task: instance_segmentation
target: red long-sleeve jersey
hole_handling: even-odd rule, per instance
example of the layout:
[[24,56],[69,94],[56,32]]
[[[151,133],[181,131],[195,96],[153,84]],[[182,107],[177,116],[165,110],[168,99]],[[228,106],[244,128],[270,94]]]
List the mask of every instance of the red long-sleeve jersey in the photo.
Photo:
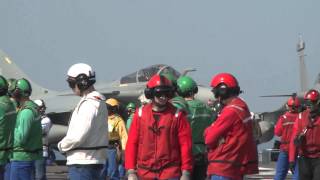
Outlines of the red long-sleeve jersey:
[[211,126],[206,129],[204,135],[205,139],[205,143],[208,147],[208,156],[209,164],[207,173],[211,175],[214,174],[233,178],[234,179],[242,179],[244,174],[252,174],[258,172],[258,160],[256,144],[253,137],[252,122],[251,116],[248,108],[245,102],[239,98],[234,98],[231,102],[226,105],[217,119]]
[[160,179],[166,179],[180,176],[183,169],[184,170],[192,171],[192,142],[191,129],[185,113],[176,109],[169,102],[166,110],[162,112],[152,112],[152,104],[147,104],[136,111],[129,131],[129,135],[126,148],[125,165],[126,169],[137,169],[138,175],[143,178],[152,178],[157,177]]
[[289,150],[289,145],[293,130],[293,126],[296,119],[299,113],[287,112],[286,113],[280,116],[277,122],[274,130],[274,134],[280,137],[281,137],[281,142],[280,149],[283,151],[288,152]]

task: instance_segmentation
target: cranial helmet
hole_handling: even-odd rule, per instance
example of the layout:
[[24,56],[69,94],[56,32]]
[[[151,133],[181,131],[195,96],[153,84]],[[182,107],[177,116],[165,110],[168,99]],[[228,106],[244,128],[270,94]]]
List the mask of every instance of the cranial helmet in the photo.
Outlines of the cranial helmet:
[[144,92],[147,99],[151,99],[154,97],[155,93],[161,92],[165,92],[169,94],[173,95],[174,89],[174,88],[170,80],[168,80],[165,76],[157,74],[153,76],[152,76],[148,82]]
[[180,96],[185,97],[189,96],[193,94],[196,94],[198,91],[197,83],[190,77],[188,76],[181,76],[183,77],[179,77],[177,81],[177,92]]
[[296,97],[290,97],[287,102],[287,105],[290,111],[297,111],[300,105],[300,102],[298,98]]
[[32,88],[30,83],[27,79],[24,78],[16,80],[14,85],[13,92],[12,92],[14,97],[18,98],[23,97],[28,97],[30,96],[32,92]]
[[311,117],[315,117],[319,112],[318,109],[319,111],[320,96],[318,91],[314,89],[309,90],[305,95],[304,98],[306,102],[307,107],[310,109],[310,115]]
[[239,85],[237,80],[232,74],[228,73],[219,73],[213,77],[210,84],[213,89],[212,90],[216,98],[221,97],[219,98],[226,99],[234,95],[238,95],[241,93]]
[[43,113],[45,112],[46,108],[45,102],[41,99],[36,99],[38,100],[34,100],[35,104],[37,104],[39,108],[38,108],[40,113],[44,114]]
[[8,88],[8,83],[6,79],[1,75],[0,76],[0,94],[3,95],[7,94]]
[[87,89],[96,82],[95,75],[95,73],[89,65],[82,63],[79,63],[72,65],[69,69],[67,73],[68,77],[67,82],[68,82],[70,87],[73,88],[74,88],[76,84],[80,90],[85,90]]
[[131,102],[127,104],[126,108],[127,110],[130,109],[135,109],[136,107],[137,106],[133,103]]
[[110,98],[106,100],[106,104],[109,106],[113,106],[111,107],[115,106],[119,106],[119,104],[118,100],[117,100],[114,98]]
[[318,101],[319,99],[319,92],[316,90],[312,89],[310,90],[305,94],[304,99],[307,100],[314,102]]

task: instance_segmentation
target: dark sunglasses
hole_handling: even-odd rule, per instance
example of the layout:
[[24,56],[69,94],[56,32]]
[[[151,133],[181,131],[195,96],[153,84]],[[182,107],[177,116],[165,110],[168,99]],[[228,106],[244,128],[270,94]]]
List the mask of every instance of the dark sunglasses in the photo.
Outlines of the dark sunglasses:
[[173,94],[172,91],[168,91],[170,90],[166,91],[155,91],[154,94],[155,97],[160,97],[164,96],[170,98],[174,95]]
[[317,101],[314,101],[306,100],[305,104],[307,107],[311,107],[317,105]]

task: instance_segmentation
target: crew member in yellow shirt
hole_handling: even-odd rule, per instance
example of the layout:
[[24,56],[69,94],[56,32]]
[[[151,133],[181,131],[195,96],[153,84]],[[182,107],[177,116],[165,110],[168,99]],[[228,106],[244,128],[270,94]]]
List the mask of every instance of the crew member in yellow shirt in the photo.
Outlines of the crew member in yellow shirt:
[[104,169],[108,172],[104,172],[106,173],[110,180],[115,180],[124,179],[125,177],[125,171],[123,166],[123,162],[124,158],[122,158],[125,147],[127,142],[128,136],[125,123],[123,119],[119,114],[119,101],[113,98],[111,98],[106,100],[106,103],[108,111],[108,123],[109,147],[107,151],[108,155],[108,158],[106,164],[106,168]]

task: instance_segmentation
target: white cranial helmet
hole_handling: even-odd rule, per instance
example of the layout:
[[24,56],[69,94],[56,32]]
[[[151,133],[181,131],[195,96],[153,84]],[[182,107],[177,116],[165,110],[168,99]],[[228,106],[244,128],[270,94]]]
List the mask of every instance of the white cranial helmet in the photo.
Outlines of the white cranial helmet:
[[81,74],[85,74],[88,77],[95,77],[95,73],[92,68],[88,64],[82,63],[79,63],[72,65],[69,69],[67,73],[68,76],[75,78]]

